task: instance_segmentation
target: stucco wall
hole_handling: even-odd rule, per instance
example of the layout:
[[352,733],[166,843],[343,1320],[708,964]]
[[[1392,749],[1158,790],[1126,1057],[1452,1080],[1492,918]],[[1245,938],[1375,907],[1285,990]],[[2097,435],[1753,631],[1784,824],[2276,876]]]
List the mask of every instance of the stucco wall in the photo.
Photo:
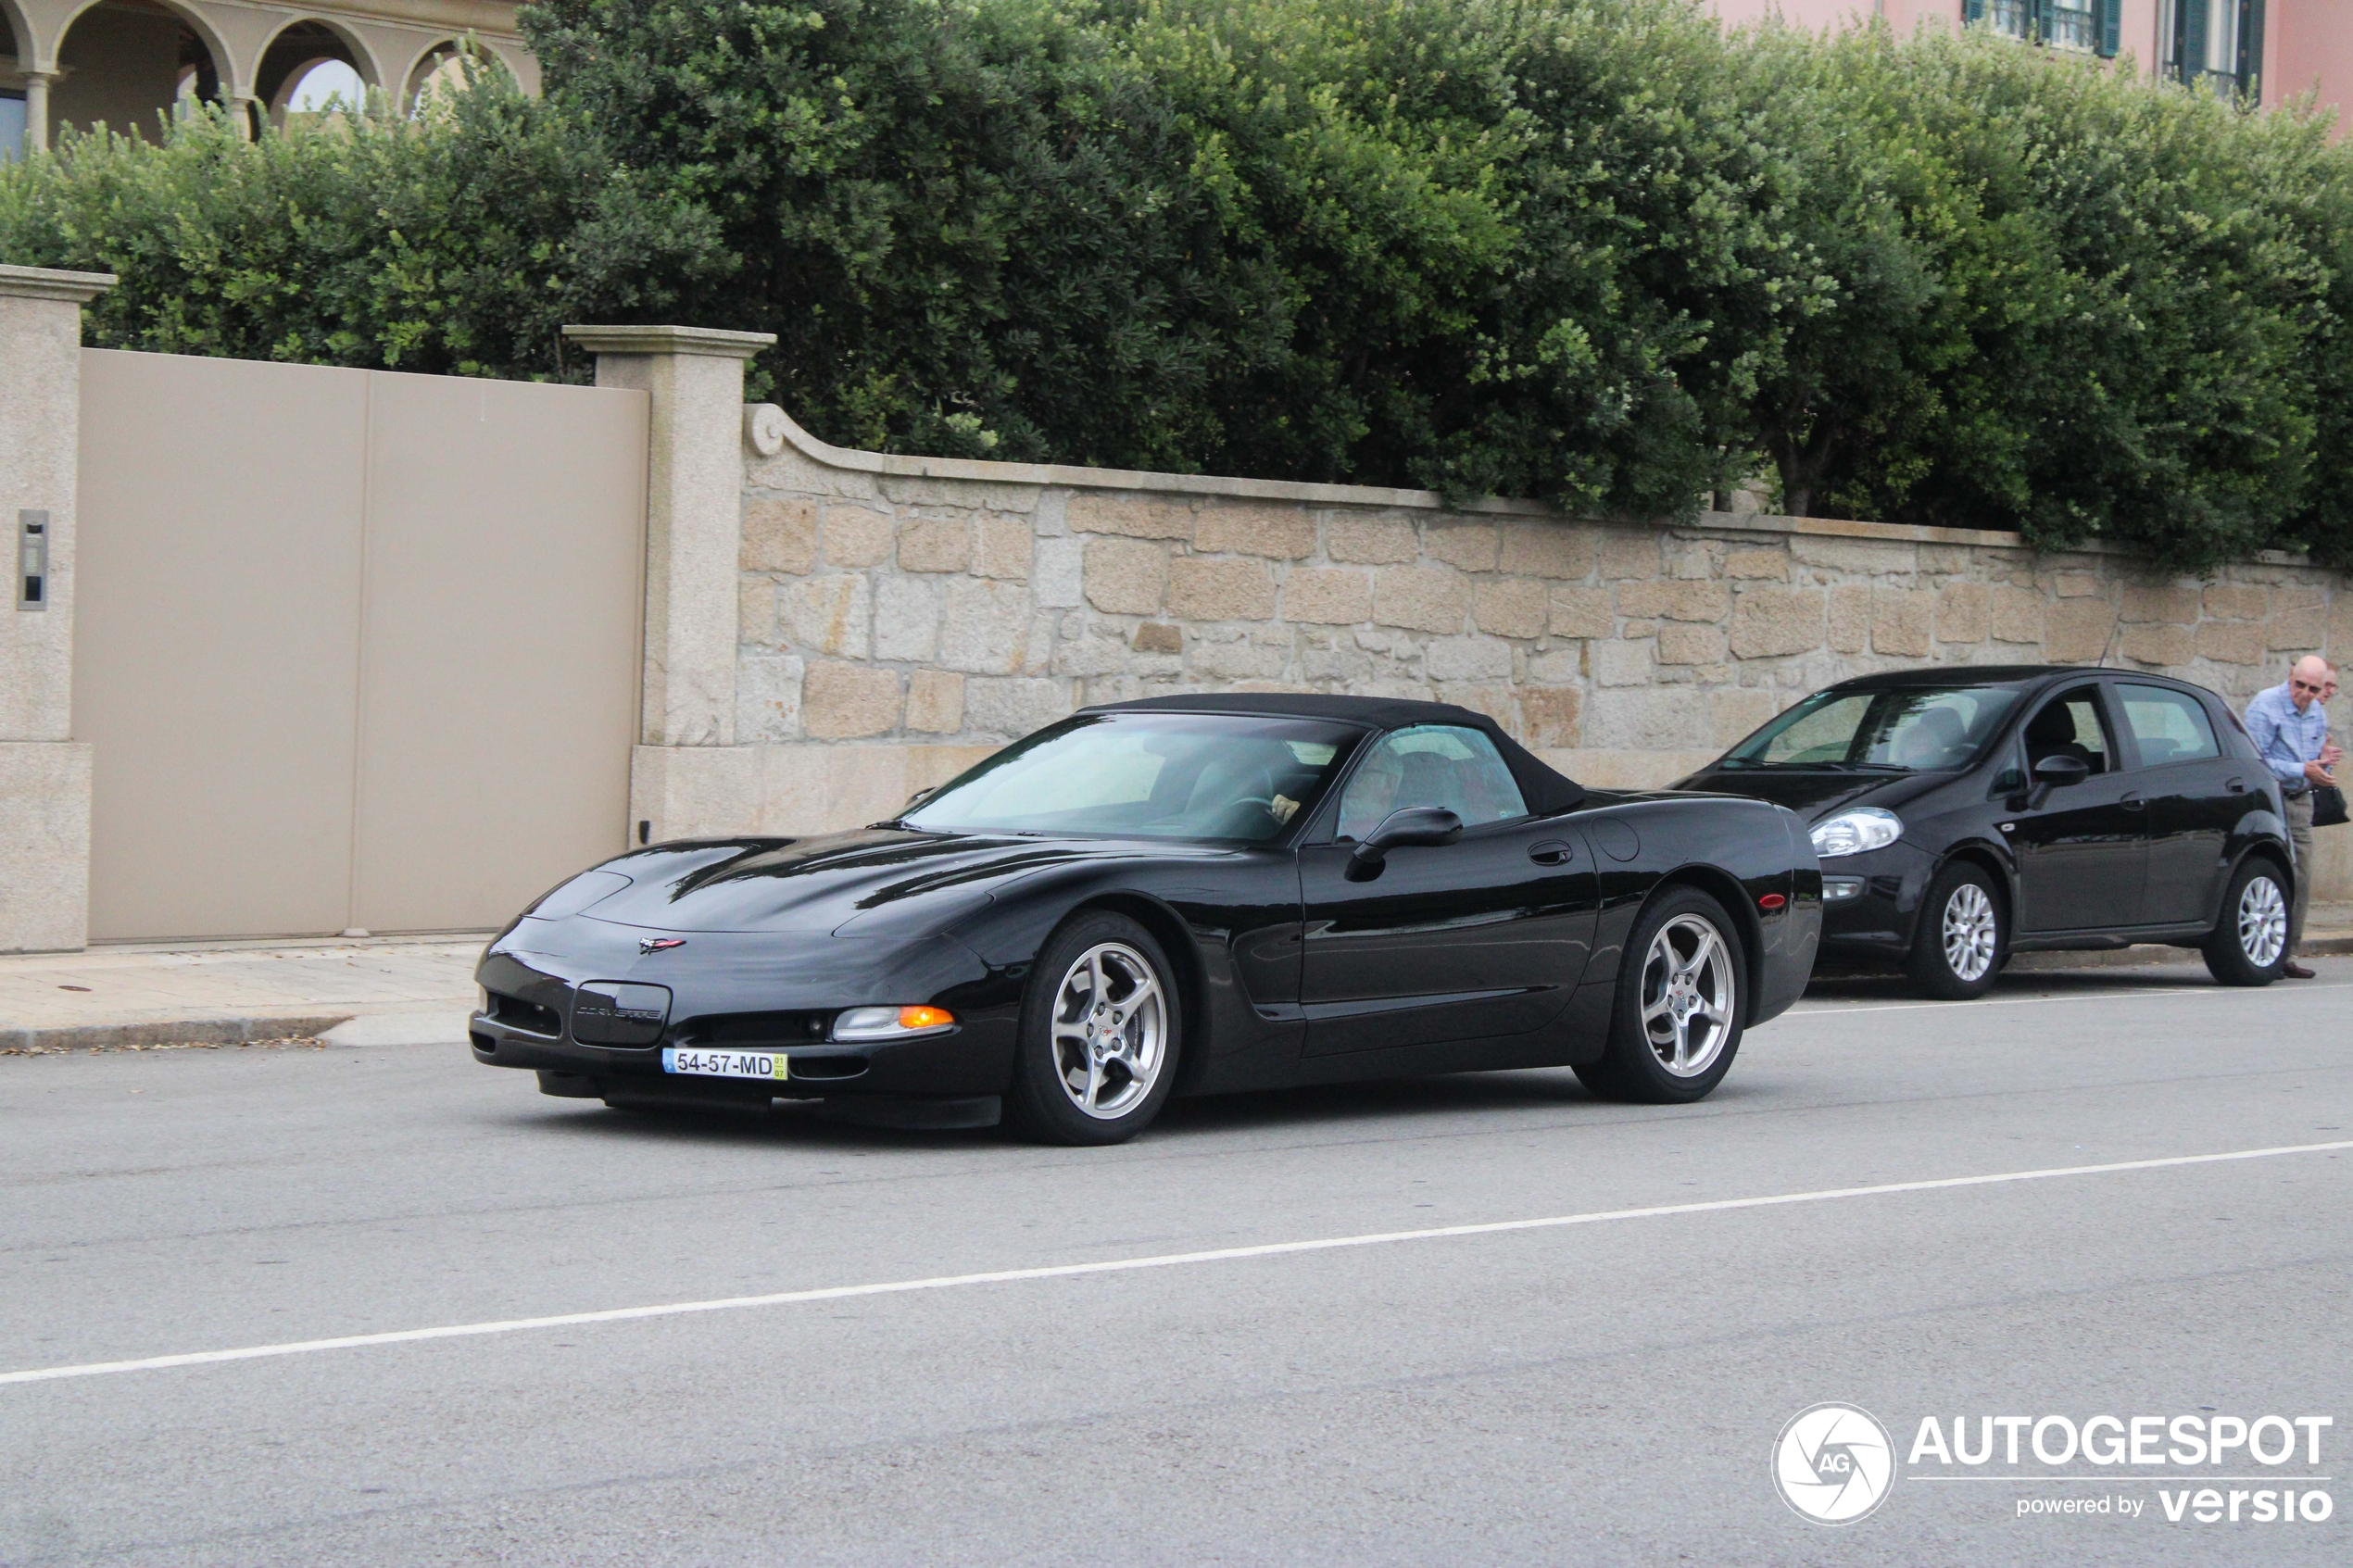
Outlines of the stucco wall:
[[875,456],[824,446],[771,408],[753,410],[744,470],[734,746],[670,749],[643,759],[639,795],[651,834],[819,831],[876,819],[1000,745],[1088,703],[1201,689],[1291,689],[1440,697],[1488,711],[1570,775],[1592,784],[1661,784],[1699,764],[1808,691],[1856,672],[1931,662],[2098,662],[2184,675],[2243,702],[2301,651],[2353,649],[2353,600],[2338,575],[2282,558],[2233,567],[2210,581],[2158,576],[2111,552],[2036,555],[2008,535],[1714,512],[1684,526],[1570,521],[1522,503],[1452,510],[1428,493]]

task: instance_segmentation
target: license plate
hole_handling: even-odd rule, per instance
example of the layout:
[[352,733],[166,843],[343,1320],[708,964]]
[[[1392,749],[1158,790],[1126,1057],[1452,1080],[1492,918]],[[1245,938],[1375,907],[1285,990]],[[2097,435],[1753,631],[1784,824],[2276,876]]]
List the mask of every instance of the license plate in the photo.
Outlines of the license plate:
[[670,1073],[749,1079],[784,1080],[788,1078],[788,1058],[781,1053],[664,1047],[662,1054],[663,1072]]

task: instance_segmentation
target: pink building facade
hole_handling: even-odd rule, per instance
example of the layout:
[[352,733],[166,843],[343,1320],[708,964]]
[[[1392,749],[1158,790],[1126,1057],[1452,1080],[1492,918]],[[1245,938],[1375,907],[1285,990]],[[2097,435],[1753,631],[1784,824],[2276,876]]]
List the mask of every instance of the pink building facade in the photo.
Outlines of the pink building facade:
[[1818,30],[1843,24],[1861,13],[1881,16],[1901,34],[1922,25],[1975,21],[2014,36],[2098,55],[2129,56],[2153,74],[2204,82],[2224,91],[2247,91],[2267,106],[2316,91],[2321,102],[2353,119],[2353,0],[1714,0],[1717,11],[1733,25],[1777,14],[1793,23]]

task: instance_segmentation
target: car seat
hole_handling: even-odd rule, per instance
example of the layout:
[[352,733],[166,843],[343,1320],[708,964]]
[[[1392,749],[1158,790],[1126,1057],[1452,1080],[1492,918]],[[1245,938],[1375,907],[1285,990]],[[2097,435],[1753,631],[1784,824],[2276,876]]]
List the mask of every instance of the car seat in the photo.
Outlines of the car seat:
[[2093,772],[2102,771],[2103,759],[2077,741],[2074,717],[2066,701],[2053,701],[2039,711],[2026,728],[2025,738],[2030,770],[2047,757],[2057,755],[2070,756],[2084,762]]
[[1957,767],[1966,758],[1969,748],[1966,728],[1958,715],[1949,706],[1926,709],[1900,734],[1893,749],[1893,761],[1919,771]]
[[1401,756],[1401,781],[1395,798],[1397,807],[1441,807],[1466,816],[1466,802],[1458,768],[1449,759],[1432,751],[1413,751]]

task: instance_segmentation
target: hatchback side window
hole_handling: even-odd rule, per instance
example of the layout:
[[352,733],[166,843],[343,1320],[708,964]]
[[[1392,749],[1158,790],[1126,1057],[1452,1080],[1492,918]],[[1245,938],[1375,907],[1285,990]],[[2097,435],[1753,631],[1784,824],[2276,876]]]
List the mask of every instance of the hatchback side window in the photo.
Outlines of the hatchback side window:
[[2202,704],[2188,694],[2166,688],[2121,683],[2117,686],[2127,727],[2133,736],[2142,767],[2154,767],[2170,763],[2220,758],[2221,749],[2212,723]]
[[2072,690],[2046,703],[2028,723],[2024,736],[2030,770],[2048,756],[2068,755],[2084,762],[2093,774],[2105,772],[2113,769],[2098,711],[2096,689],[2087,686]]
[[1475,729],[1426,724],[1394,732],[1382,738],[1351,778],[1341,802],[1339,833],[1343,839],[1360,839],[1392,810],[1412,807],[1437,807],[1454,811],[1467,828],[1527,815],[1524,797],[1507,765],[1488,735]]

